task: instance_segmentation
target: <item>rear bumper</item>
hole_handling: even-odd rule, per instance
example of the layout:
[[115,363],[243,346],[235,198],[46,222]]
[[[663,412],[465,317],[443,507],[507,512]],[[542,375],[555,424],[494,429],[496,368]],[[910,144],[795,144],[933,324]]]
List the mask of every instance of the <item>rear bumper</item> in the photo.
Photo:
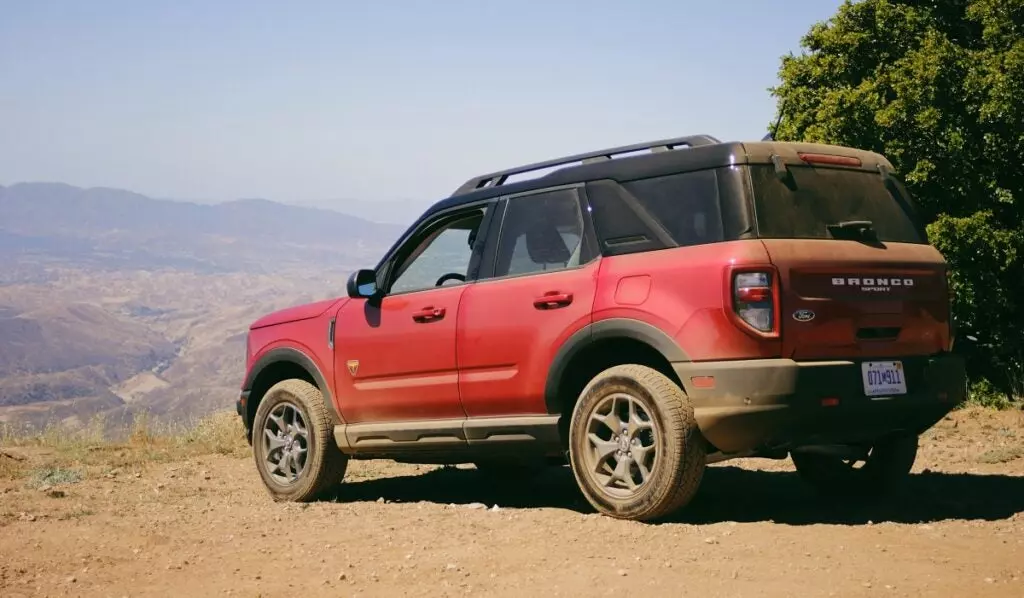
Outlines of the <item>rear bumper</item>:
[[[898,432],[920,433],[928,429],[965,398],[965,372],[963,359],[953,355],[901,358],[906,372],[908,394],[881,398],[866,397],[863,391],[860,361],[800,362],[784,359],[719,362],[677,363],[673,366],[694,406],[697,423],[706,439],[722,452],[731,453],[764,450],[781,450],[814,444],[858,443]],[[714,386],[710,388],[710,377],[714,377]]]

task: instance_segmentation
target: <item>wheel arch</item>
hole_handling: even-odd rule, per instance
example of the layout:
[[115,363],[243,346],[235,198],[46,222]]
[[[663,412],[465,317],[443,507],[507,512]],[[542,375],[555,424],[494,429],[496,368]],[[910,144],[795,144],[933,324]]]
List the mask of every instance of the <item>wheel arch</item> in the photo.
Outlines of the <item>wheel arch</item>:
[[655,326],[639,320],[624,318],[614,318],[593,323],[576,332],[563,343],[554,357],[546,382],[545,391],[545,402],[548,413],[562,415],[559,426],[563,443],[567,443],[570,414],[582,390],[595,375],[609,367],[626,363],[635,363],[651,367],[666,375],[683,389],[682,385],[672,367],[671,363],[691,361],[684,350],[667,334]]
[[277,383],[287,379],[301,379],[315,386],[323,394],[325,405],[334,426],[343,423],[334,403],[330,386],[320,369],[308,355],[300,350],[292,347],[279,347],[269,350],[259,358],[250,370],[243,385],[242,391],[248,395],[245,411],[244,421],[247,434],[251,440],[252,426],[259,404],[268,390]]

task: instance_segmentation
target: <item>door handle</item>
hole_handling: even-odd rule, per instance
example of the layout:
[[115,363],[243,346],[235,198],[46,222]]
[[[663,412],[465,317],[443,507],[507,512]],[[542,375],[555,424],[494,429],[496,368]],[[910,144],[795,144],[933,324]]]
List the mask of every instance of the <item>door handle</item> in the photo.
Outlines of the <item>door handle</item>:
[[563,293],[554,291],[546,293],[542,296],[534,300],[534,306],[538,309],[552,309],[567,306],[573,302],[573,293]]
[[442,307],[438,308],[431,307],[427,307],[418,311],[413,314],[413,320],[419,323],[425,323],[442,319],[445,315],[446,309]]

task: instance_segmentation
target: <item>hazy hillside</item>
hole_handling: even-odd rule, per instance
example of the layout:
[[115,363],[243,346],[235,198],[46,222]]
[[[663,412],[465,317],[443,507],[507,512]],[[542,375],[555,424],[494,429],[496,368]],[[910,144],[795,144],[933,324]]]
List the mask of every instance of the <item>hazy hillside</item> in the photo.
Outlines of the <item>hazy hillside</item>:
[[401,226],[375,223],[329,210],[293,206],[257,199],[210,205],[154,199],[123,190],[101,188],[85,189],[54,183],[23,183],[0,189],[0,259],[45,264],[60,263],[109,268],[137,268],[174,267],[209,272],[246,271],[274,272],[308,261],[333,270],[345,270],[372,260],[402,232]]
[[343,293],[346,276],[355,268],[373,265],[404,229],[400,226],[375,223],[333,211],[280,204],[264,200],[244,200],[212,205],[152,199],[126,190],[83,189],[61,184],[29,183],[0,188],[0,421],[40,424],[57,421],[77,424],[98,413],[122,423],[141,411],[171,418],[189,418],[232,405],[243,370],[244,333],[249,323],[270,310]]

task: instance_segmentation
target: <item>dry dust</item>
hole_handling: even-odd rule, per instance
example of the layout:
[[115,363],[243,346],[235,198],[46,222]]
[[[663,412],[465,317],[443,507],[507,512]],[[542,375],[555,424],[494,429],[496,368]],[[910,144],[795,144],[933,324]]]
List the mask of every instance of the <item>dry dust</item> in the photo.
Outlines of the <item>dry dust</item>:
[[[383,462],[354,463],[335,503],[275,504],[264,493],[250,459],[213,456],[112,472],[90,466],[83,480],[39,486],[44,480],[25,478],[0,482],[0,596],[333,596],[434,595],[665,596],[1024,596],[1024,413],[957,412],[925,436],[915,473],[905,491],[887,500],[829,503],[811,493],[791,470],[789,461],[730,462],[709,468],[702,491],[691,507],[672,522],[654,525],[613,520],[593,513],[578,494],[568,468],[556,468],[528,485],[497,485],[470,468],[415,467]],[[12,449],[10,458],[36,458]]]

